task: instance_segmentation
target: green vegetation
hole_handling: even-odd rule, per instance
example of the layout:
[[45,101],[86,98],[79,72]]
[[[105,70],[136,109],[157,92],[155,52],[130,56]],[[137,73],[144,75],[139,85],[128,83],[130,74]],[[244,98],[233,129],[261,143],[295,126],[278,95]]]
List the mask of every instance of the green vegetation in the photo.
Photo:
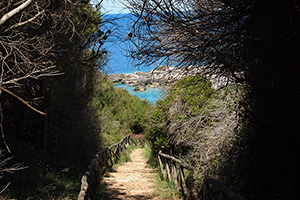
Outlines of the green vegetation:
[[146,137],[151,143],[153,151],[157,153],[160,147],[164,146],[167,148],[171,148],[169,142],[167,126],[167,122],[173,122],[178,123],[191,118],[199,113],[203,111],[203,107],[208,104],[208,102],[214,95],[213,90],[211,87],[211,83],[202,76],[198,75],[199,76],[193,76],[185,77],[180,80],[174,85],[169,89],[168,94],[165,99],[157,101],[157,106],[155,110],[149,118],[149,124],[147,128]]
[[92,106],[97,112],[98,119],[101,124],[101,135],[104,146],[108,146],[115,143],[120,141],[126,134],[130,133],[134,133],[138,134],[143,133],[147,123],[147,114],[151,109],[151,104],[145,100],[140,100],[138,97],[130,95],[130,93],[126,90],[114,87],[110,80],[105,76],[99,77],[92,103]]
[[171,182],[164,180],[162,180],[160,175],[158,173],[156,176],[156,185],[155,187],[157,192],[154,195],[161,197],[164,199],[181,199],[181,197],[179,193],[176,188],[175,184]]
[[143,154],[142,155],[149,161],[151,158],[151,151],[152,151],[151,147],[148,142],[146,142],[144,147]]
[[[181,196],[177,190],[175,184],[172,182],[167,181],[169,180],[164,180],[160,170],[160,168],[159,168],[155,171],[159,172],[155,174],[156,186],[155,184],[156,193],[153,195],[161,197],[164,199],[177,199],[181,198]],[[153,151],[151,147],[148,142],[144,145],[143,156],[149,161],[147,162],[151,167],[155,168],[157,160],[156,159],[156,155],[154,158],[152,155]]]
[[235,141],[236,133],[235,129],[238,123],[239,117],[239,108],[238,103],[241,99],[242,93],[242,87],[235,85],[228,85],[217,90],[212,88],[212,83],[200,75],[181,78],[168,92],[167,97],[163,100],[157,102],[157,106],[150,116],[149,120],[150,122],[146,132],[146,137],[150,142],[152,153],[150,160],[156,160],[156,154],[159,150],[161,146],[165,146],[164,151],[169,154],[175,154],[179,156],[192,166],[194,167],[194,176],[199,187],[205,174],[220,179],[221,173],[224,181],[225,174],[220,170],[221,166],[227,166],[226,159],[229,157],[223,156],[231,151],[232,145]]
[[[6,45],[0,48],[0,62],[4,67],[2,72],[5,76],[0,83],[2,87],[21,97],[31,105],[39,110],[46,112],[46,116],[39,115],[28,108],[21,102],[11,95],[1,90],[1,97],[0,112],[2,117],[0,121],[2,138],[0,146],[0,189],[5,188],[10,183],[7,189],[1,194],[0,198],[35,199],[76,199],[80,188],[80,179],[95,154],[99,149],[117,142],[125,135],[131,132],[142,133],[146,123],[145,114],[151,107],[148,102],[142,101],[123,90],[115,89],[110,81],[100,71],[105,60],[105,51],[102,46],[111,31],[101,32],[102,21],[101,12],[87,1],[46,1],[42,0],[31,4],[0,26],[0,34],[1,42]],[[0,17],[17,7],[19,3],[8,1],[0,2]],[[21,163],[27,168],[14,171],[15,163]],[[25,25],[13,26],[22,21],[26,22]],[[6,163],[5,158],[13,158]],[[15,48],[11,48],[10,44],[16,45]],[[6,52],[5,49],[13,49]],[[12,173],[6,172],[12,169]]]
[[124,150],[126,151],[121,152],[120,157],[120,158],[116,164],[114,164],[113,168],[117,168],[118,166],[131,161],[130,157],[130,153],[131,154],[133,150],[140,148],[142,147],[140,146],[138,146],[132,143]]
[[[128,91],[121,89],[114,88],[112,83],[106,76],[102,75],[98,72],[95,81],[92,97],[87,101],[87,105],[92,115],[94,128],[89,124],[80,124],[82,119],[76,119],[71,114],[68,118],[79,124],[74,127],[69,127],[63,131],[61,129],[58,134],[64,134],[67,143],[63,146],[69,146],[57,155],[38,151],[34,148],[23,145],[17,147],[13,146],[15,152],[19,152],[13,162],[22,162],[30,168],[19,171],[14,174],[7,174],[3,180],[12,182],[11,186],[5,192],[5,198],[11,198],[18,197],[18,199],[26,198],[34,194],[38,197],[49,198],[68,198],[73,199],[77,197],[80,186],[80,179],[88,164],[89,160],[100,146],[86,146],[93,151],[86,153],[80,152],[83,145],[102,144],[103,148],[120,141],[127,133],[143,131],[146,122],[145,115],[151,107],[150,103],[141,100],[135,96],[130,95]],[[119,164],[130,160],[129,155],[135,145],[131,145],[126,151],[121,154]],[[80,147],[77,157],[71,157],[68,150],[72,150],[71,141],[77,142]],[[78,141],[75,135],[71,136],[68,134],[79,134],[78,131],[84,131],[85,135],[87,141]],[[98,141],[89,141],[88,138],[92,139],[91,134],[97,134]],[[76,164],[76,160],[83,161],[79,159],[87,160],[84,164]],[[78,113],[78,110],[68,110],[68,112],[74,112]],[[63,160],[59,161],[59,159],[66,158],[66,155],[68,160]],[[66,123],[59,122],[62,126]],[[14,188],[22,188],[22,190],[18,190]],[[76,166],[82,170],[75,169]],[[87,126],[91,128],[86,130]]]
[[[172,123],[161,126],[171,132],[168,138],[176,147],[189,150],[186,140],[194,147],[202,145],[195,140],[193,144],[189,137],[194,137],[181,130],[188,126],[191,133],[198,132],[196,127],[203,132],[204,137],[195,137],[200,141],[208,141],[212,138],[222,137],[222,133],[228,133],[229,127],[236,127],[232,132],[236,134],[223,138],[229,141],[225,146],[223,151],[217,152],[218,161],[223,156],[224,174],[218,177],[240,191],[248,199],[294,199],[297,194],[299,151],[300,114],[299,91],[300,80],[298,71],[299,55],[298,49],[300,44],[299,3],[294,0],[234,1],[201,1],[197,0],[185,1],[150,0],[145,2],[138,0],[127,0],[130,10],[137,20],[130,34],[135,36],[131,39],[137,46],[131,49],[130,55],[140,63],[149,65],[155,63],[174,65],[187,71],[194,69],[201,71],[210,77],[219,76],[229,78],[237,84],[241,84],[246,88],[240,100],[231,106],[238,114],[234,115],[227,112],[220,113],[229,122],[227,123],[221,118],[217,118],[213,109],[209,112],[213,115],[214,121],[209,115],[192,119],[188,122],[180,121],[181,126]],[[210,121],[215,130],[209,127],[204,131],[197,123],[203,124],[204,121]],[[210,160],[213,156],[204,151],[202,156],[194,156],[204,161]],[[223,128],[217,124],[224,124]],[[225,151],[232,148],[229,153]],[[162,135],[167,134],[164,130]]]
[[[105,50],[101,47],[112,31],[101,32],[102,18],[97,6],[93,6],[87,1],[42,0],[32,1],[1,0],[0,5],[0,62],[1,66],[0,91],[0,130],[1,134],[0,155],[0,189],[8,187],[0,198],[35,199],[51,199],[75,198],[79,189],[79,180],[97,149],[118,141],[127,132],[145,133],[150,142],[153,156],[163,144],[170,153],[175,153],[194,167],[198,182],[205,174],[209,174],[235,189],[248,199],[291,199],[296,196],[298,179],[298,146],[300,128],[299,123],[299,78],[297,64],[299,60],[299,5],[295,0],[279,1],[188,1],[150,1],[130,0],[128,5],[137,20],[128,35],[137,46],[130,52],[140,65],[157,63],[170,64],[189,70],[204,71],[206,75],[229,78],[234,84],[215,90],[205,78],[198,76],[184,78],[174,85],[165,99],[158,102],[154,111],[147,102],[141,101],[122,90],[116,89],[99,71],[105,59]],[[43,116],[29,109],[28,104],[48,114]],[[15,163],[21,163],[28,168],[15,170],[23,165]],[[149,110],[152,114],[148,117]]]
[[[98,131],[99,123],[94,121],[95,111],[89,105],[94,88],[94,83],[97,78],[98,67],[103,57],[101,48],[90,51],[90,47],[96,42],[103,40],[102,34],[98,30],[102,21],[100,12],[92,7],[89,3],[56,1],[40,1],[31,4],[18,15],[14,15],[9,21],[0,27],[1,38],[9,37],[17,45],[21,43],[20,49],[13,49],[20,53],[16,54],[12,52],[0,53],[1,63],[6,66],[3,73],[9,75],[5,80],[15,80],[11,86],[7,85],[1,81],[1,85],[23,98],[36,108],[47,113],[47,116],[41,116],[30,110],[14,97],[5,93],[1,93],[1,113],[4,117],[1,121],[2,132],[5,136],[9,149],[1,143],[1,161],[7,157],[13,157],[5,166],[1,165],[1,189],[10,183],[9,187],[1,194],[6,198],[29,199],[27,198],[42,199],[77,198],[80,185],[80,178],[101,142]],[[0,2],[1,12],[5,12],[14,9],[17,4],[6,1]],[[11,173],[6,173],[6,169],[14,171],[15,163],[22,163],[27,168]],[[34,23],[13,27],[16,22],[30,20]],[[11,55],[20,55],[25,48],[26,58],[22,63],[22,57],[16,58]],[[12,61],[2,59],[2,55],[7,58],[13,57]]]

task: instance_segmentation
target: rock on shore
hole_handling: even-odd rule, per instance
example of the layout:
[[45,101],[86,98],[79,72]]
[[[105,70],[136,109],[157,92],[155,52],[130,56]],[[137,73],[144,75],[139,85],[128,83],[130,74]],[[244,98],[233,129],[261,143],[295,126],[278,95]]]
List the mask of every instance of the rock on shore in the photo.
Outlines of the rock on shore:
[[139,87],[135,87],[134,90],[135,91],[145,91],[146,89],[146,87],[144,86],[137,86]]
[[[133,73],[129,73],[125,74],[118,73],[109,75],[109,77],[114,83],[131,84],[132,86],[136,86],[135,91],[147,90],[145,88],[138,87],[148,85],[150,87],[154,87],[158,85],[171,85],[183,77],[197,74],[201,73],[200,69],[196,68],[188,68],[190,69],[184,68],[186,69],[164,66],[160,66],[155,69],[148,72],[137,71]],[[219,77],[212,75],[207,78],[211,81],[214,88],[218,88],[225,84],[229,82],[229,78],[225,77]]]
[[[170,67],[160,66],[155,69],[148,72],[137,71],[132,74],[128,73],[129,74],[122,74],[118,73],[109,75],[110,79],[115,83],[119,82],[125,84],[147,85],[154,85],[152,86],[159,85],[169,85],[175,82],[184,76],[183,74],[183,70],[181,69],[177,69],[174,67]],[[191,73],[188,74],[191,75]]]

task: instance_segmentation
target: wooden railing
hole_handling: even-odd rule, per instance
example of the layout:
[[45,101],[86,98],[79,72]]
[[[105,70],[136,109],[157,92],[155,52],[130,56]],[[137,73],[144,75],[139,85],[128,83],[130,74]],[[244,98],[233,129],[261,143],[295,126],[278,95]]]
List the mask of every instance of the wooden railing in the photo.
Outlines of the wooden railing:
[[126,135],[128,136],[123,137],[121,141],[109,147],[102,150],[96,154],[94,159],[92,159],[90,164],[88,167],[88,171],[86,171],[82,177],[81,182],[81,187],[80,192],[78,196],[78,200],[91,200],[96,199],[95,194],[96,196],[96,188],[97,186],[100,182],[100,177],[105,173],[108,168],[112,167],[114,163],[116,163],[119,159],[121,152],[125,150],[126,146],[128,146],[132,140],[130,135]]
[[146,139],[142,136],[137,136],[136,139],[136,145],[140,145],[144,147],[146,142]]
[[145,146],[146,140],[144,134],[133,134],[131,137],[132,140],[137,146],[142,145],[140,146]]
[[[174,156],[169,155],[162,153],[162,148],[158,154],[158,160],[163,178],[173,182],[178,190],[181,191],[183,198],[189,200],[210,200],[213,193],[218,197],[213,199],[221,199],[219,200],[227,199],[242,200],[246,199],[242,197],[223,184],[214,179],[210,178],[207,175],[204,179],[200,192],[197,192],[194,186],[193,168]],[[212,188],[214,188],[214,192],[213,192],[210,192]],[[185,173],[188,173],[187,176],[185,176]]]

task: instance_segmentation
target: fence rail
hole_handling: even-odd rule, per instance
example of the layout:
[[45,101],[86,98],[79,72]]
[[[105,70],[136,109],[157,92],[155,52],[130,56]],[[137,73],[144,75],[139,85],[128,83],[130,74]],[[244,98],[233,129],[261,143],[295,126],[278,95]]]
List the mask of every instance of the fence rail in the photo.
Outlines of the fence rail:
[[[164,179],[167,179],[175,184],[176,188],[183,194],[184,199],[191,200],[210,200],[212,194],[211,189],[214,188],[214,191],[217,191],[217,194],[213,193],[218,197],[213,199],[218,199],[222,200],[225,199],[242,200],[246,200],[238,194],[234,192],[228,187],[214,179],[210,178],[207,175],[204,179],[200,192],[197,192],[194,186],[194,180],[193,173],[194,169],[183,161],[173,156],[162,153],[163,147],[158,154],[158,161]],[[188,172],[187,176],[185,176],[185,172]]]
[[102,150],[96,154],[94,159],[92,159],[90,164],[88,167],[88,171],[86,171],[82,177],[81,182],[81,187],[80,192],[78,196],[78,200],[91,200],[96,199],[95,194],[96,196],[96,188],[97,186],[100,182],[100,177],[105,173],[108,168],[112,167],[114,163],[115,163],[119,160],[121,152],[125,150],[126,146],[128,146],[132,140],[130,135],[126,135],[128,136],[123,137],[121,141],[117,143],[112,145],[108,148],[106,148]]
[[[167,179],[175,184],[176,188],[182,193],[184,199],[191,200],[210,200],[212,194],[217,195],[217,199],[224,200],[222,199],[246,200],[238,194],[234,192],[228,187],[214,179],[207,176],[204,178],[202,186],[200,192],[197,192],[194,185],[194,178],[193,173],[194,169],[183,161],[178,158],[174,156],[169,155],[162,152],[163,147],[158,154],[158,162],[164,179]],[[143,137],[137,137],[135,142],[130,135],[126,135],[128,136],[123,137],[121,141],[109,147],[102,150],[96,154],[94,159],[92,159],[87,171],[83,174],[81,181],[81,187],[80,192],[78,196],[78,200],[91,200],[96,199],[96,188],[100,181],[100,177],[105,173],[107,169],[111,167],[119,160],[121,152],[129,145],[131,141],[137,145],[143,145],[145,141]],[[214,192],[210,192],[213,187]]]

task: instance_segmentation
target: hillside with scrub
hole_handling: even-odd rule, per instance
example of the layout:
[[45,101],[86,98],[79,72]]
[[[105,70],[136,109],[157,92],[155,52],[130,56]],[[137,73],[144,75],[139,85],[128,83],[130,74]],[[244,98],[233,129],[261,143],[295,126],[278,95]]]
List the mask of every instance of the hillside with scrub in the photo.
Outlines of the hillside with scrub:
[[165,146],[164,151],[171,154],[178,155],[191,166],[193,166],[196,179],[199,188],[205,174],[223,181],[228,177],[221,171],[227,166],[226,161],[231,158],[228,157],[233,148],[233,144],[237,142],[238,134],[237,129],[244,109],[239,107],[239,101],[242,100],[244,89],[242,85],[235,84],[227,85],[218,89],[213,89],[210,81],[201,75],[184,77],[178,81],[168,90],[166,98],[157,102],[157,106],[150,116],[148,125],[146,131],[146,137],[150,142],[152,149],[152,154],[154,158],[162,146]]
[[[61,0],[22,0],[2,0],[0,6],[0,199],[76,199],[81,188],[81,177],[85,180],[91,177],[90,172],[85,172],[90,163],[98,169],[114,171],[108,163],[120,158],[120,144],[127,147],[130,134],[145,134],[151,153],[149,159],[154,168],[160,165],[159,155],[173,155],[172,160],[181,163],[181,179],[195,179],[195,185],[188,185],[196,195],[201,189],[203,180],[217,180],[247,199],[293,199],[297,196],[299,151],[298,145],[300,128],[299,75],[298,71],[300,38],[299,2],[295,0],[236,1],[220,0],[213,1],[193,0],[123,0],[130,13],[129,32],[121,36],[113,18],[106,19],[101,11],[103,1]],[[172,73],[178,77],[169,81],[171,85],[163,99],[158,101],[155,106],[130,94],[125,90],[115,88],[103,68],[108,62],[109,56],[104,44],[110,42],[108,38],[114,38],[113,45],[121,40],[127,44],[127,51],[136,68],[147,66],[159,69],[162,65],[167,71],[162,74],[156,74],[156,79],[169,79]],[[183,173],[182,162],[186,167],[185,172],[193,173],[193,177]],[[171,176],[170,169],[166,166],[167,174]],[[163,169],[157,171],[164,176]],[[99,176],[92,180],[100,180]],[[214,179],[204,179],[208,176]]]
[[200,90],[200,86],[206,85],[195,80],[195,85],[190,79],[185,79],[189,84],[176,83],[177,88],[172,88],[165,100],[158,102],[157,108],[150,119],[154,122],[147,133],[156,153],[160,145],[165,145],[171,153],[178,155],[196,167],[200,179],[207,173],[233,188],[247,199],[293,199],[297,194],[297,182],[299,175],[296,164],[299,160],[298,152],[299,130],[299,79],[297,71],[299,38],[299,2],[293,0],[283,1],[200,1],[196,0],[188,1],[151,0],[146,2],[135,0],[127,0],[128,7],[133,15],[134,23],[129,34],[131,40],[135,45],[130,50],[130,56],[139,61],[138,64],[151,65],[158,64],[179,67],[187,74],[194,69],[207,78],[214,77],[226,83],[218,91],[209,91],[209,85]]
[[1,65],[0,76],[0,129],[1,133],[0,154],[0,199],[76,199],[80,190],[80,179],[86,168],[96,152],[120,140],[123,136],[133,132],[142,132],[145,125],[145,113],[152,107],[147,101],[143,101],[123,90],[115,89],[102,70],[107,58],[107,52],[102,45],[111,34],[111,30],[102,31],[102,27],[105,23],[99,8],[95,8],[89,1],[63,1],[59,0],[51,1],[0,1],[0,61]]

